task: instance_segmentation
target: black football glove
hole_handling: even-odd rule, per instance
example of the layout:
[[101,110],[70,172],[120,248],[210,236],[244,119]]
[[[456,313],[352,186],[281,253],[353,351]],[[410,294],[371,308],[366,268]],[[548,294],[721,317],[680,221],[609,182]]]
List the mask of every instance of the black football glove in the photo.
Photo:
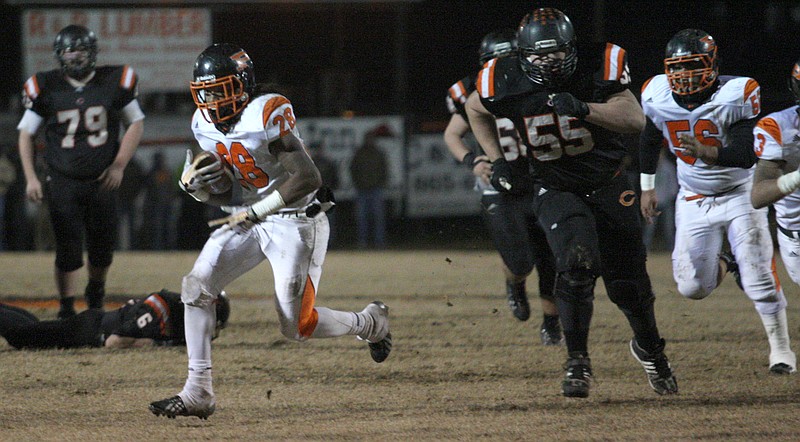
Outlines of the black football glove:
[[477,156],[474,152],[468,152],[463,158],[461,163],[465,166],[470,170],[472,170],[473,169],[475,164],[475,160]]
[[492,168],[491,183],[494,188],[500,192],[511,192],[513,187],[512,182],[512,170],[510,164],[502,157],[492,162]]
[[564,92],[556,94],[552,97],[552,103],[553,109],[558,115],[573,116],[582,119],[589,115],[590,111],[586,103],[578,99],[569,93]]

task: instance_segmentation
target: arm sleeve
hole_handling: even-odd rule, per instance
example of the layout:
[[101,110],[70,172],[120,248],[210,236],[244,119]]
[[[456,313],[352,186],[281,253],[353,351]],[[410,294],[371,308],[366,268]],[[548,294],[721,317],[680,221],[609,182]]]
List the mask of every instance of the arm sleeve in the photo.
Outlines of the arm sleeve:
[[741,120],[731,125],[729,129],[729,144],[719,150],[717,165],[729,167],[738,167],[747,169],[753,166],[757,162],[757,157],[753,148],[753,130],[757,122],[758,118],[750,118],[752,119]]
[[639,146],[640,144],[639,154],[640,172],[644,174],[655,174],[657,169],[660,151],[663,143],[663,136],[661,132],[655,125],[649,117],[647,117],[645,127],[640,135]]

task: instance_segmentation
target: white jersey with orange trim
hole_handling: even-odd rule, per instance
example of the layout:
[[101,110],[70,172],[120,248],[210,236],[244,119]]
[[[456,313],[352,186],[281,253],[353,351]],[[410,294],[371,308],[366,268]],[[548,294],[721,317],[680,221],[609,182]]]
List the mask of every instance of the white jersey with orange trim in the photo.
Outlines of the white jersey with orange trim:
[[745,77],[720,76],[720,85],[711,98],[701,105],[691,110],[683,108],[675,101],[666,75],[662,74],[650,79],[643,87],[641,101],[644,112],[661,132],[668,143],[669,149],[678,157],[677,176],[682,190],[699,195],[716,195],[725,193],[742,186],[751,180],[753,169],[707,165],[702,160],[684,155],[680,144],[679,137],[686,134],[695,136],[700,142],[708,145],[727,146],[729,142],[728,129],[735,122],[756,117],[759,113],[760,101],[760,88],[757,82],[751,78]]
[[[797,170],[800,165],[800,117],[797,112],[800,107],[793,106],[788,108],[768,115],[761,119],[753,130],[754,136],[754,149],[759,159],[778,161],[786,161],[786,170]],[[786,229],[795,231],[800,230],[800,189],[773,203],[776,211],[776,219],[779,225]]]
[[[262,199],[288,179],[288,174],[278,160],[269,150],[269,144],[289,132],[300,138],[292,105],[288,99],[282,95],[271,93],[253,98],[242,112],[240,119],[227,134],[221,133],[214,124],[207,120],[202,110],[196,110],[192,122],[192,129],[197,140],[203,150],[216,152],[224,156],[231,165],[235,176],[242,188],[242,201],[244,205],[250,205]],[[289,203],[282,212],[294,211],[307,205],[314,200],[314,192]]]

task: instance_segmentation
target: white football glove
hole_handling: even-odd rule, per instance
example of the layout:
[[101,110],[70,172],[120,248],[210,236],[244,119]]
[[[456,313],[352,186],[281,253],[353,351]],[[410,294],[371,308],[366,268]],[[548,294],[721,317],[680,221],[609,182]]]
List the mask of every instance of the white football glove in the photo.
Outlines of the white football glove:
[[183,171],[181,176],[180,183],[181,188],[199,201],[204,202],[210,198],[210,194],[218,194],[223,193],[230,189],[232,182],[232,176],[230,172],[222,163],[223,159],[213,152],[203,151],[194,158],[191,150],[187,149],[186,157]]

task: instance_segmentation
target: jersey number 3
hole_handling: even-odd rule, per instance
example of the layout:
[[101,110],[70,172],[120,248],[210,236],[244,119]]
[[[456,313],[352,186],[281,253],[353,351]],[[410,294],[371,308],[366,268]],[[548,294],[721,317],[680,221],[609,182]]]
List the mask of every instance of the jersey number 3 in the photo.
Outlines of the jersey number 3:
[[562,155],[575,156],[590,151],[593,147],[594,142],[589,130],[580,126],[573,127],[573,122],[578,120],[573,117],[557,116],[552,113],[548,113],[525,118],[525,124],[532,156],[539,161],[550,161],[559,159]]

